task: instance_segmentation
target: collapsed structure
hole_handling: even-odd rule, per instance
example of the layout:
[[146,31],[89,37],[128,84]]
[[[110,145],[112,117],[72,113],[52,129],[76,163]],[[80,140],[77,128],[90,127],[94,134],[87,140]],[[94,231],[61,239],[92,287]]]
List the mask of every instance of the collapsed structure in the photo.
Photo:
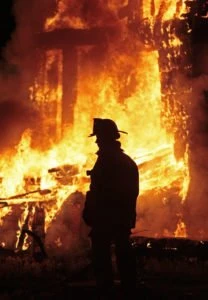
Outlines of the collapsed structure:
[[[13,159],[6,153],[1,165],[2,181],[2,203],[0,225],[3,230],[0,240],[3,247],[22,249],[29,247],[31,241],[27,242],[27,235],[21,235],[22,229],[26,233],[30,230],[42,236],[50,246],[61,248],[64,242],[63,232],[70,231],[73,222],[78,225],[70,237],[69,246],[75,235],[80,237],[81,211],[88,182],[85,176],[85,171],[90,163],[89,159],[94,149],[85,142],[93,116],[116,118],[120,127],[129,132],[129,138],[123,142],[140,167],[141,193],[138,203],[138,224],[135,233],[146,231],[147,235],[155,237],[168,236],[177,236],[206,239],[207,224],[206,217],[208,208],[206,204],[207,190],[206,181],[207,163],[204,159],[207,152],[206,138],[207,130],[207,64],[206,51],[207,47],[208,7],[207,1],[149,1],[145,3],[139,0],[98,2],[93,5],[80,0],[79,5],[62,0],[43,4],[38,20],[31,18],[31,14],[38,11],[38,2],[32,1],[31,7],[26,6],[29,12],[27,18],[23,20],[18,12],[25,4],[23,0],[19,0],[16,6],[17,18],[20,24],[8,50],[8,59],[24,31],[24,48],[31,51],[25,60],[17,59],[13,62],[21,69],[24,92],[19,93],[38,110],[39,122],[23,134],[13,153]],[[67,228],[65,214],[66,204],[75,192],[74,212]],[[10,182],[12,169],[20,174],[17,182]],[[25,157],[30,157],[30,164]]]

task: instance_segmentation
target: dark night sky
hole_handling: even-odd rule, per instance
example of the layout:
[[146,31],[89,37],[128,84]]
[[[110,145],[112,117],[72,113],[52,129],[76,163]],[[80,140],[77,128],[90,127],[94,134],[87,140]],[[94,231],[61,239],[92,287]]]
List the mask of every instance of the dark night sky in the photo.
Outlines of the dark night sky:
[[0,57],[2,54],[2,50],[6,45],[11,36],[11,33],[14,31],[15,27],[15,19],[12,10],[13,2],[16,0],[7,0],[3,1],[1,0],[0,3]]

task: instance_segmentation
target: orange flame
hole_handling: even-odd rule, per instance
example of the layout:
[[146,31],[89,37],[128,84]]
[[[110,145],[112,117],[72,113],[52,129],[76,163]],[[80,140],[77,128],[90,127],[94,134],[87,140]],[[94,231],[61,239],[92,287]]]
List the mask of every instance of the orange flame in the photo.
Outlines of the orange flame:
[[187,238],[187,232],[185,223],[181,220],[180,219],[177,225],[177,227],[174,233],[174,236],[177,237]]
[[[45,61],[43,67],[30,90],[32,98],[42,110],[44,130],[43,137],[48,134],[47,129],[53,127],[53,134],[58,140],[47,150],[40,150],[32,148],[32,134],[30,130],[25,131],[19,144],[12,155],[5,155],[0,164],[2,183],[0,187],[1,195],[6,198],[19,193],[27,192],[28,187],[25,180],[29,177],[34,178],[37,185],[32,187],[42,189],[48,189],[52,192],[44,196],[38,193],[25,198],[29,201],[45,201],[46,218],[45,227],[46,231],[67,197],[73,192],[78,191],[85,193],[89,185],[85,172],[92,167],[95,157],[96,148],[92,140],[87,139],[94,117],[102,117],[114,119],[120,128],[128,132],[128,136],[122,136],[121,141],[124,148],[136,161],[140,169],[140,190],[142,196],[148,191],[176,185],[182,202],[185,200],[189,182],[188,157],[188,146],[185,158],[177,161],[174,155],[174,134],[167,131],[162,125],[161,120],[162,105],[161,98],[160,72],[158,64],[158,55],[157,51],[147,52],[141,49],[141,44],[134,39],[134,45],[131,36],[127,37],[125,31],[115,44],[108,45],[107,55],[101,58],[102,66],[97,65],[94,60],[86,61],[85,57],[92,55],[90,47],[77,48],[79,59],[78,97],[74,110],[74,124],[65,131],[63,137],[61,133],[61,102],[63,90],[62,83],[63,70],[61,50],[49,50],[45,52]],[[60,0],[58,4],[56,13],[53,17],[46,20],[44,31],[51,31],[57,28],[88,28],[87,21],[82,19],[78,14],[73,17],[68,15],[69,11],[68,1]],[[171,19],[181,14],[184,9],[184,0],[180,7],[176,12],[176,1],[168,1],[165,5],[163,1],[155,1],[155,17],[161,14],[163,21]],[[76,166],[77,170],[76,174],[70,177],[68,184],[62,184],[52,173],[48,172],[49,169],[65,165]],[[181,221],[178,225],[174,235],[179,236],[186,236],[185,224]],[[52,68],[56,70],[58,78],[56,85],[50,84],[49,73]],[[147,1],[143,8],[144,17],[151,17],[151,1]],[[181,44],[180,40],[174,36],[170,37],[171,47],[176,48]],[[11,211],[7,207],[0,210],[0,227],[3,223],[2,218]],[[110,1],[109,8],[115,13],[116,7],[121,6],[120,1]],[[25,199],[9,199],[10,203],[25,203]],[[28,212],[26,208],[20,220],[20,229]],[[54,106],[53,114],[43,108]],[[68,176],[67,171],[63,168],[64,176]],[[164,4],[166,9],[163,11]],[[51,204],[52,199],[55,203]],[[56,243],[60,244],[58,239]]]

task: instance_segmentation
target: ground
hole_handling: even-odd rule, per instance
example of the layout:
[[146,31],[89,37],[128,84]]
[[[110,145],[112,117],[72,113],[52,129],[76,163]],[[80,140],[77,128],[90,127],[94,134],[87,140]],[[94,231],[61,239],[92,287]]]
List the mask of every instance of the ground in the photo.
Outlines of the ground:
[[[35,299],[39,300],[56,299],[95,299],[95,284],[89,259],[81,263],[76,262],[70,263],[68,258],[60,259],[50,257],[39,262],[27,254],[22,255],[10,254],[0,256],[1,271],[0,272],[0,300],[13,299]],[[138,284],[135,299],[166,299],[170,300],[183,299],[208,299],[208,261],[190,260],[178,260],[172,261],[169,259],[160,260],[151,257],[139,259],[138,266]],[[121,300],[120,283],[115,273],[116,292],[117,296],[116,300]]]

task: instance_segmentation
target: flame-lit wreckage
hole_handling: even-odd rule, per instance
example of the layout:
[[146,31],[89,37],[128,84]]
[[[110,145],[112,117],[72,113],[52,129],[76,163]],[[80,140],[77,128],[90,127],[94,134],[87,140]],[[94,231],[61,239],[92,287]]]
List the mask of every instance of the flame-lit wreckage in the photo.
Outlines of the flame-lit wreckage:
[[[85,246],[87,231],[82,221],[81,215],[86,191],[90,184],[85,171],[92,167],[96,150],[92,141],[88,139],[93,117],[108,117],[114,119],[120,127],[129,133],[127,137],[121,137],[121,141],[125,149],[136,161],[140,170],[140,194],[137,207],[138,211],[137,225],[133,233],[135,240],[144,235],[152,239],[160,240],[180,238],[203,240],[208,238],[208,214],[206,177],[208,170],[207,155],[208,73],[208,62],[206,54],[208,49],[208,1],[200,0],[196,1],[126,0],[90,1],[69,1],[65,0],[40,2],[31,0],[30,6],[26,5],[24,0],[18,0],[14,9],[16,14],[17,28],[8,47],[7,54],[21,74],[21,96],[38,114],[37,121],[23,129],[20,125],[30,116],[24,116],[11,124],[15,130],[5,131],[3,140],[7,142],[1,157],[0,241],[2,249],[11,249],[17,252],[25,250],[40,251],[46,256],[45,250],[54,253],[75,252]],[[17,49],[17,58],[12,60],[11,50]],[[142,245],[149,249],[150,241],[145,238]],[[21,12],[23,8],[28,10],[23,19]],[[15,145],[9,142],[13,139],[18,141]]]

